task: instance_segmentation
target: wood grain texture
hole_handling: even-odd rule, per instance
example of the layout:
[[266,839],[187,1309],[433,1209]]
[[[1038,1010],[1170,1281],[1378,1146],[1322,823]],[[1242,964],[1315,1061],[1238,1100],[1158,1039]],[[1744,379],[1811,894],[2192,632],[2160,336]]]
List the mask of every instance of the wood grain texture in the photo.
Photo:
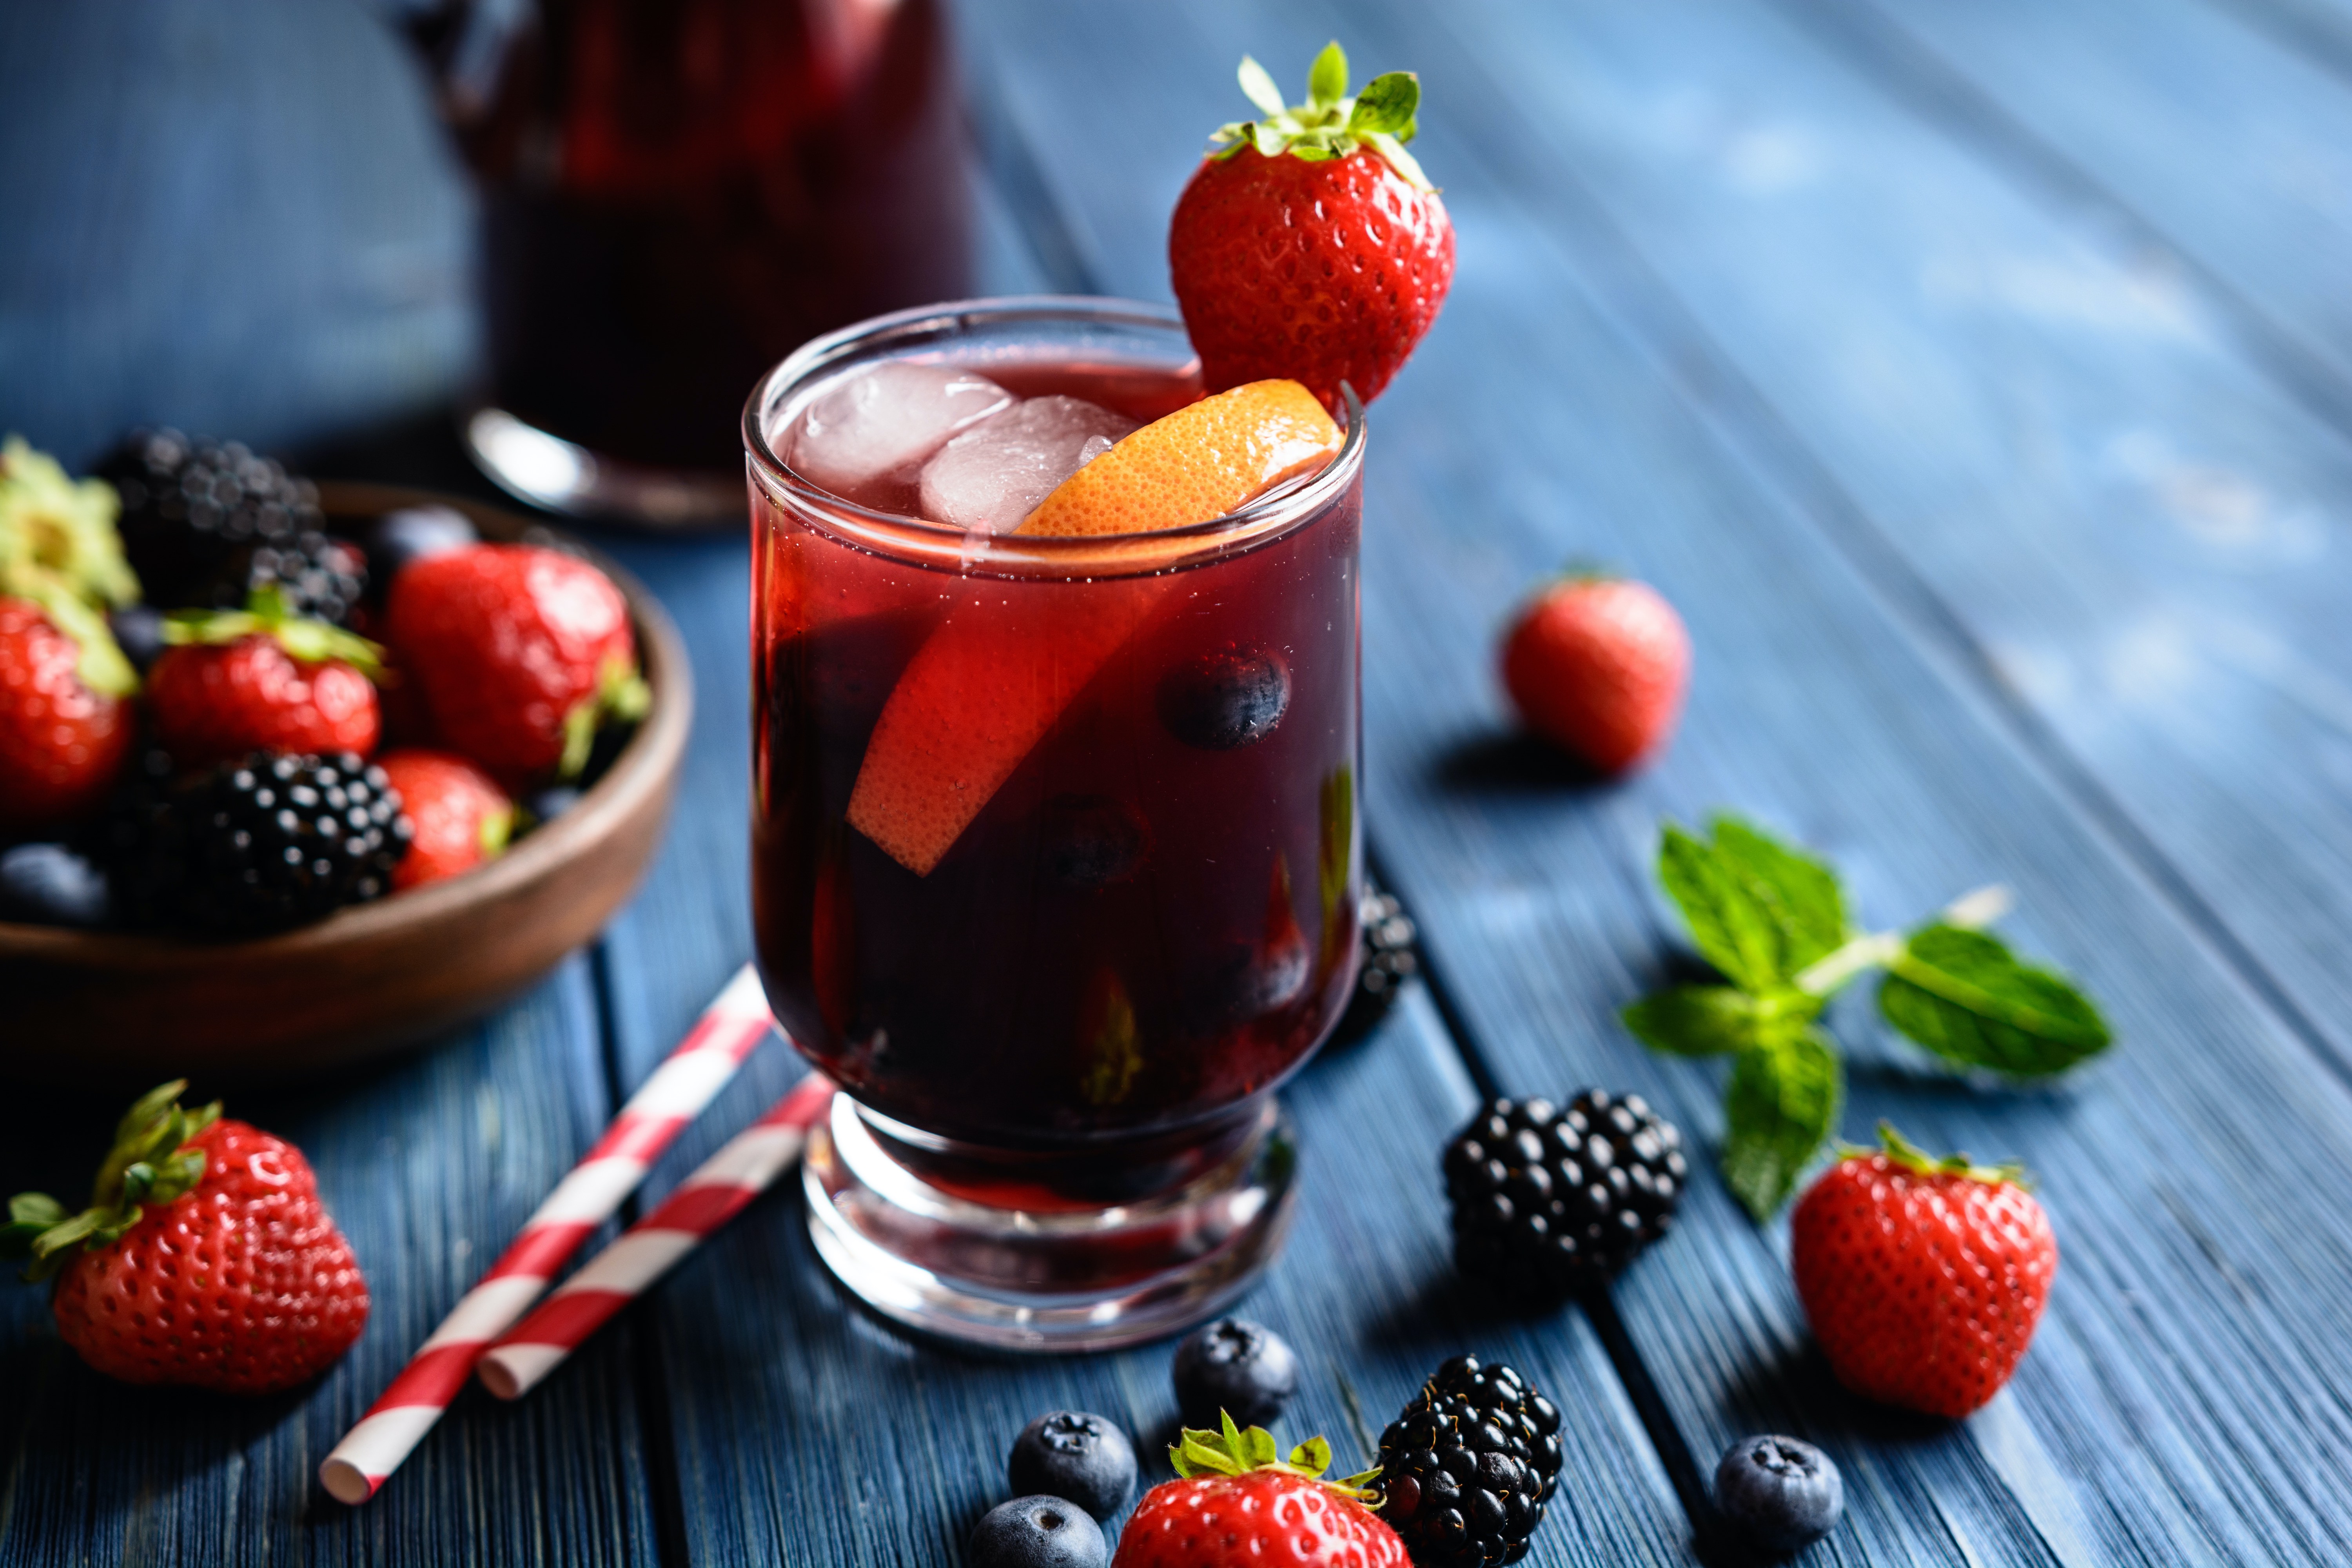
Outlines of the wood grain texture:
[[[290,1138],[312,1159],[325,1202],[367,1273],[373,1306],[359,1345],[314,1385],[254,1401],[115,1384],[89,1372],[57,1337],[44,1291],[13,1283],[0,1298],[0,1564],[240,1564],[648,1563],[656,1554],[631,1380],[629,1329],[586,1352],[575,1384],[514,1407],[469,1393],[374,1501],[357,1510],[331,1502],[315,1486],[315,1466],[603,1127],[612,1110],[596,1052],[596,1013],[587,961],[575,957],[523,1001],[427,1055],[332,1087],[238,1095],[228,1112]],[[121,1100],[45,1089],[38,1123],[17,1122],[0,1155],[0,1190],[84,1191]]]
[[[1708,93],[1698,68],[1744,66],[1746,100],[1801,68],[1811,96],[1856,86],[1794,43],[1766,48],[1732,7],[1397,7],[1255,19],[1249,47],[1286,60],[1340,29],[1368,69],[1412,64],[1425,83],[1423,163],[1436,171],[1462,231],[1462,273],[1438,331],[1375,418],[1368,500],[1368,821],[1432,928],[1441,972],[1505,1080],[1537,1089],[1583,1077],[1651,1089],[1703,1135],[1716,1131],[1712,1072],[1645,1058],[1613,1024],[1612,1008],[1656,977],[1673,944],[1645,884],[1656,816],[1733,803],[1827,848],[1853,871],[1864,909],[1882,921],[1910,916],[1993,876],[2020,883],[2024,944],[2081,968],[2125,1018],[2124,1049],[2069,1089],[2017,1098],[1960,1093],[1852,1018],[1863,1058],[1850,1129],[1885,1110],[1933,1142],[2027,1155],[2042,1167],[2072,1271],[2016,1389],[1990,1416],[1961,1427],[1910,1431],[1845,1401],[1811,1356],[1771,1237],[1759,1238],[1708,1185],[1682,1239],[1635,1269],[1620,1296],[1629,1331],[1696,1449],[1783,1422],[1822,1435],[1847,1468],[1855,1502],[1836,1552],[1850,1561],[2168,1561],[2177,1541],[2252,1560],[2326,1561],[2347,1527],[2327,1494],[2348,1452],[2336,1410],[2352,1377],[2311,1318],[2287,1324],[2346,1257],[2338,1193],[2312,1191],[2313,1173],[2339,1171],[2352,1121],[2341,1088],[2062,794],[1967,673],[1919,644],[1814,514],[1753,460],[1753,438],[1689,385],[1718,353],[1579,187],[1621,142],[1712,126],[1773,127]],[[1591,791],[1506,737],[1486,672],[1494,628],[1528,582],[1570,553],[1599,554],[1657,580],[1693,621],[1701,674],[1683,741],[1658,772],[1622,791]],[[1046,145],[1088,147],[1049,166],[1063,201],[1106,233],[1153,235],[1164,142],[1214,117],[1122,78],[1118,117],[1071,89],[1073,58],[1109,49],[1110,21],[1039,5],[1017,8],[1029,57],[999,56],[1024,102],[1067,106]],[[1735,275],[1782,226],[1712,210],[1711,267]],[[1722,194],[1741,170],[1696,165],[1625,182],[1657,205]],[[1184,62],[1171,81],[1213,79],[1213,64],[1170,26],[1128,54]],[[1140,238],[1105,252],[1112,287],[1148,291],[1162,273]],[[1966,380],[1958,347],[1904,340],[1911,377]],[[1933,458],[1946,430],[1875,442],[1887,467]],[[1821,256],[1798,300],[1835,298],[1849,279]],[[1768,183],[1781,155],[1768,134],[1747,151]],[[1237,18],[1196,9],[1200,32],[1241,37]],[[1782,357],[1843,363],[1818,345],[1785,342]]]

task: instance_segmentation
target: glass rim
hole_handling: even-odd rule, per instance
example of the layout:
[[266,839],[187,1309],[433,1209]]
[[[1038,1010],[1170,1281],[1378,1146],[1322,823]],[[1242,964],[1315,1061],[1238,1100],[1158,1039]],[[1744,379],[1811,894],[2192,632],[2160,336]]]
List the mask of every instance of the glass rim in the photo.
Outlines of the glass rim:
[[[1367,435],[1363,406],[1351,384],[1341,384],[1346,416],[1342,447],[1330,461],[1303,482],[1292,483],[1220,517],[1169,529],[1118,534],[1059,536],[982,533],[850,502],[805,480],[778,456],[768,439],[769,415],[826,370],[877,342],[902,336],[911,344],[952,336],[977,321],[1054,320],[1184,331],[1181,314],[1171,306],[1105,296],[1040,294],[981,298],[915,307],[867,319],[808,341],[759,377],[744,405],[740,430],[751,481],[803,517],[855,545],[927,564],[952,560],[960,571],[1012,566],[1078,566],[1093,560],[1113,574],[1171,569],[1240,545],[1253,547],[1277,539],[1317,515],[1360,477]],[[1173,558],[1164,552],[1189,544],[1202,547]]]

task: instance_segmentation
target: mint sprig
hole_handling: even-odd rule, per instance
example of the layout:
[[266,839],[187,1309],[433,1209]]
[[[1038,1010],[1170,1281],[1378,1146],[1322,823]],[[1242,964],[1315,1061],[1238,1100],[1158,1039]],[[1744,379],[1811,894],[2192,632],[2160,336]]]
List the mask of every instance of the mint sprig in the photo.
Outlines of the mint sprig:
[[1417,134],[1418,79],[1412,72],[1390,72],[1378,77],[1359,94],[1349,95],[1349,68],[1344,52],[1335,39],[1319,53],[1310,68],[1307,103],[1287,106],[1275,79],[1255,59],[1244,55],[1238,71],[1239,86],[1263,117],[1223,124],[1211,137],[1212,158],[1231,158],[1248,146],[1268,158],[1289,154],[1312,163],[1343,157],[1362,147],[1375,153],[1419,190],[1434,189],[1404,146]]
[[1652,1048],[1679,1056],[1732,1056],[1722,1163],[1727,1184],[1760,1223],[1780,1209],[1833,1131],[1843,1099],[1843,1074],[1833,1039],[1817,1023],[1830,998],[1864,973],[1882,969],[1879,1013],[1895,1029],[1957,1067],[2026,1080],[2059,1074],[2107,1047],[2114,1035],[2096,1006],[2067,976],[2025,962],[1982,929],[2008,910],[2005,889],[1972,892],[1909,933],[1856,931],[1839,878],[1828,864],[1734,817],[1717,816],[1704,839],[1670,822],[1664,830],[1657,871],[1701,953],[1729,984],[1675,986],[1633,1002],[1621,1015],[1630,1030]]

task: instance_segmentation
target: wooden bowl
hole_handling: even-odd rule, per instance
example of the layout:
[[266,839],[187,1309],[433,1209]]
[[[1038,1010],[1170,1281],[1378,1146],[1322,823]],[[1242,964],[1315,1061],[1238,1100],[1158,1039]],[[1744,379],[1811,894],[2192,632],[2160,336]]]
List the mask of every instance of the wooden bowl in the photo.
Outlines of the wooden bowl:
[[[320,1072],[410,1047],[522,991],[597,931],[638,883],[661,837],[688,730],[693,699],[689,668],[675,627],[656,601],[613,562],[583,550],[620,586],[631,607],[653,710],[625,749],[581,802],[484,868],[262,940],[221,943],[0,922],[0,1075],[16,1079],[139,1088],[187,1073],[207,1082]],[[469,516],[488,540],[517,540],[541,525],[490,506],[388,487],[332,483],[320,487],[329,518],[365,519],[404,505],[446,504]]]

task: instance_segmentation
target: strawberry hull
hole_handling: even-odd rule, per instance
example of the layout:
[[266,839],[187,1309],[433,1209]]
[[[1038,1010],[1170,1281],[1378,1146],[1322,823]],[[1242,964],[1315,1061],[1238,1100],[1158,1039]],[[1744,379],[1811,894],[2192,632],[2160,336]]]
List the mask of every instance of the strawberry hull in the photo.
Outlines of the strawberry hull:
[[[1170,570],[1045,574],[904,558],[844,539],[817,515],[755,488],[753,890],[761,963],[772,1006],[799,1047],[876,1113],[962,1147],[953,1155],[893,1146],[892,1154],[963,1195],[1031,1207],[1122,1201],[1195,1175],[1324,1036],[1346,1002],[1356,950],[1359,488],[1352,475],[1295,522],[1229,552],[1193,548]],[[1146,419],[1198,391],[1180,369],[1156,378],[1030,367],[1019,375],[1024,395],[1063,392]]]

